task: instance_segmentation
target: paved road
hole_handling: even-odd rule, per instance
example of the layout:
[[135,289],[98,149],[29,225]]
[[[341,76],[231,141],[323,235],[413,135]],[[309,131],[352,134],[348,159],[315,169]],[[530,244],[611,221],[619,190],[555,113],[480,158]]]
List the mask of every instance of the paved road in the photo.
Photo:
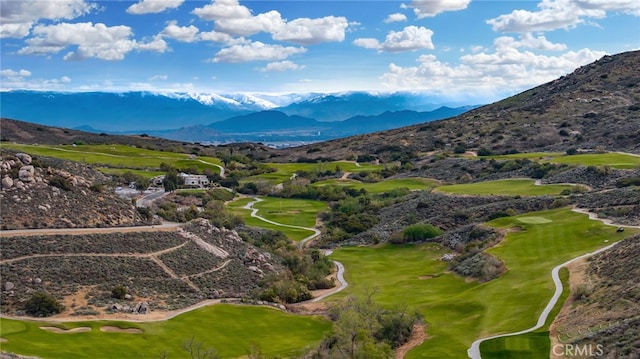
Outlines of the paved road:
[[153,202],[158,199],[159,199],[168,194],[168,192],[165,192],[163,188],[162,190],[151,193],[146,195],[142,197],[136,201],[136,207],[142,207],[146,208],[150,207]]
[[[556,304],[562,294],[563,286],[559,276],[559,270],[564,267],[575,261],[592,256],[601,252],[608,250],[618,244],[618,242],[612,244],[594,251],[569,260],[553,268],[551,274],[555,287],[555,291],[552,297],[540,315],[536,324],[532,327],[521,331],[497,335],[485,338],[479,339],[473,342],[467,353],[470,359],[481,359],[480,344],[485,341],[497,338],[520,335],[532,332],[542,327],[545,323],[549,314]],[[588,212],[587,210],[583,209],[574,208],[573,211],[584,214],[588,214],[590,219],[602,221],[604,224],[618,227],[622,225],[613,224],[610,220],[597,218],[597,215]],[[622,227],[636,228],[640,228],[640,226],[624,226]]]

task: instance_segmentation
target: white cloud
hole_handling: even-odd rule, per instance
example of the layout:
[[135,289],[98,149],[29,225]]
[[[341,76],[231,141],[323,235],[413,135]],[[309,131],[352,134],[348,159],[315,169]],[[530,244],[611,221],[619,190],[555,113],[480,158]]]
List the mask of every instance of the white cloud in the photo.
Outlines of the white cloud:
[[126,11],[127,13],[136,15],[154,13],[159,13],[164,11],[168,9],[173,9],[179,7],[185,0],[140,0],[139,2],[130,6]]
[[417,27],[412,25],[406,27],[401,31],[390,31],[387,35],[385,41],[381,44],[377,39],[371,38],[360,38],[353,41],[356,46],[390,52],[413,51],[420,49],[433,49],[434,47],[431,38],[433,34],[433,31],[423,27]]
[[31,72],[23,69],[16,71],[9,69],[0,71],[0,77],[2,77],[2,81],[0,83],[0,90],[28,89],[31,90],[42,90],[63,89],[67,83],[71,83],[71,79],[67,76],[51,79],[31,78]]
[[385,23],[402,22],[406,21],[407,19],[406,15],[405,15],[401,13],[393,13],[395,14],[390,14],[384,21]]
[[109,27],[101,23],[94,24],[90,22],[87,23],[62,23],[48,26],[38,25],[33,30],[34,36],[24,41],[27,45],[19,50],[18,54],[35,55],[40,55],[57,53],[68,47],[77,46],[76,50],[68,52],[64,57],[65,60],[81,60],[94,57],[104,60],[122,60],[126,54],[133,50],[163,52],[167,51],[167,43],[157,35],[152,41],[147,43],[140,43],[130,38],[133,34],[130,27],[121,25]]
[[248,18],[252,16],[250,11],[247,7],[240,5],[237,0],[213,0],[211,4],[205,6],[200,8],[196,8],[191,12],[204,20],[220,20],[227,19]]
[[344,40],[345,36],[345,31],[349,25],[348,20],[344,17],[327,16],[327,17],[313,19],[307,18],[299,18],[286,23],[286,24],[275,31],[272,36],[274,40],[285,41],[301,44],[309,45],[324,42],[340,42]]
[[279,45],[265,44],[259,41],[245,44],[236,44],[218,51],[213,59],[214,62],[223,62],[234,63],[254,61],[274,61],[283,60],[292,55],[306,52],[306,49],[302,47],[287,47]]
[[291,61],[287,60],[286,61],[272,62],[268,64],[264,67],[259,69],[260,71],[265,72],[269,72],[276,71],[281,72],[288,71],[292,71],[304,69],[306,67],[303,65],[299,65]]
[[353,41],[353,43],[357,46],[369,49],[380,49],[381,45],[379,41],[377,39],[373,38],[358,38]]
[[276,31],[284,25],[284,21],[281,17],[280,13],[276,11],[268,11],[270,12],[260,14],[256,16],[246,17],[241,18],[221,19],[215,21],[215,30],[233,35],[242,36],[246,36],[262,32],[272,33]]
[[201,32],[198,36],[200,40],[207,41],[226,43],[230,43],[233,39],[231,35],[224,33],[215,31],[211,31],[209,32]]
[[149,78],[148,80],[151,81],[166,81],[168,79],[168,75],[164,74],[160,75],[155,75]]
[[538,5],[539,11],[515,10],[509,14],[504,14],[492,19],[487,20],[487,23],[491,25],[494,31],[511,32],[522,32],[549,31],[559,29],[569,29],[585,22],[585,18],[593,18],[597,19],[606,17],[607,11],[618,11],[640,16],[640,1],[634,0],[612,0],[608,1],[600,0],[542,0]]
[[466,9],[471,0],[412,0],[409,5],[403,4],[400,6],[403,8],[413,8],[414,12],[419,19],[435,16],[443,12],[450,11],[456,11]]
[[17,71],[15,71],[11,69],[0,70],[0,76],[3,77],[18,77],[22,78],[31,76],[31,72],[27,70],[21,69]]
[[98,6],[88,3],[83,0],[59,0],[55,1],[0,1],[0,38],[21,38],[27,36],[33,25],[40,19],[46,19],[56,21],[73,19],[90,12]]
[[548,56],[535,54],[529,51],[519,51],[516,47],[496,47],[493,53],[484,52],[475,54],[460,56],[459,64],[453,65],[439,61],[434,55],[423,55],[418,58],[416,66],[404,67],[391,63],[388,70],[381,78],[385,86],[392,89],[408,89],[429,91],[435,94],[455,96],[463,98],[487,101],[491,101],[555,79],[572,71],[578,67],[592,62],[606,54],[602,52],[585,49],[575,52],[571,51],[555,56]]
[[553,43],[547,40],[545,36],[534,37],[531,33],[525,33],[520,36],[519,41],[511,37],[503,36],[494,40],[494,46],[497,48],[521,48],[519,47],[529,48],[546,51],[561,51],[566,50],[567,46],[564,44]]
[[199,29],[193,25],[187,26],[182,27],[177,25],[177,21],[174,20],[169,22],[169,23],[161,33],[161,35],[180,41],[189,43],[195,41],[198,33]]
[[241,4],[236,0],[213,0],[212,3],[193,10],[192,13],[205,20],[214,21],[215,31],[235,36],[247,36],[263,32],[271,34],[274,40],[285,41],[300,44],[316,44],[321,42],[344,41],[346,29],[350,26],[346,18],[331,16],[313,19],[307,18],[299,18],[287,22],[278,11],[273,10],[263,13],[254,16],[249,8]]

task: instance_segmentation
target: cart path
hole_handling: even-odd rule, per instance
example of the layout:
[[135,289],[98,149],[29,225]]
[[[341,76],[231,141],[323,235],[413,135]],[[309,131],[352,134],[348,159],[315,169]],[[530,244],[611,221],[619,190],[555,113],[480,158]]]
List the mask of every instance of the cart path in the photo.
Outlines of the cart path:
[[[605,251],[617,245],[620,241],[614,243],[596,250],[592,252],[581,255],[556,266],[552,270],[551,274],[555,287],[555,291],[552,297],[538,318],[536,325],[528,329],[516,332],[502,334],[479,339],[473,342],[467,353],[470,359],[481,359],[480,344],[485,341],[498,338],[520,335],[532,332],[544,326],[548,316],[558,301],[563,291],[563,286],[559,276],[559,270],[573,262],[581,259],[590,257],[594,255]],[[612,220],[598,218],[596,214],[589,212],[585,209],[573,208],[572,211],[588,215],[590,220],[596,220],[600,221],[606,225],[619,227],[636,228],[640,228],[640,226],[625,226],[612,223]]]
[[[315,233],[305,238],[297,244],[302,248],[310,241],[318,237],[321,233],[320,229],[315,228],[298,226],[288,225],[269,220],[257,214],[258,209],[254,208],[254,204],[265,200],[261,199],[262,198],[255,197],[253,201],[248,203],[242,208],[251,210],[251,217],[253,217],[263,221],[277,226],[308,230]],[[345,289],[349,285],[344,278],[345,269],[342,263],[335,261],[331,261],[336,265],[337,271],[336,277],[339,283],[338,287],[331,291],[311,300],[311,302],[316,302]],[[331,250],[325,253],[327,256],[331,254]]]

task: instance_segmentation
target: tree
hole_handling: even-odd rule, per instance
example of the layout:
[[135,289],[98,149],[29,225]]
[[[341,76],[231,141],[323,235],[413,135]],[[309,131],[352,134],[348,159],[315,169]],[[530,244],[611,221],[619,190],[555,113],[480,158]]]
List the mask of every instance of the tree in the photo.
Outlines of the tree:
[[190,359],[218,359],[221,357],[216,350],[212,348],[206,348],[208,349],[203,348],[202,342],[196,341],[194,336],[191,337],[183,342],[182,346],[190,355]]
[[177,189],[180,185],[184,184],[184,180],[180,177],[179,177],[177,172],[172,172],[165,173],[165,176],[162,182],[164,188],[166,192],[172,192]]
[[41,317],[45,317],[59,313],[63,310],[63,306],[52,296],[45,292],[37,292],[25,303],[25,310],[27,314],[34,316]]

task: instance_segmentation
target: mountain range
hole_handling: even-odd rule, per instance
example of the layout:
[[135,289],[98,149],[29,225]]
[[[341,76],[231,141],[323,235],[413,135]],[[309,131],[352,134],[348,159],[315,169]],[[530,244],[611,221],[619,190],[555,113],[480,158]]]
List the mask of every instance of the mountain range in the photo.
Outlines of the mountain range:
[[66,93],[55,92],[9,91],[0,94],[2,116],[51,126],[76,129],[89,132],[116,134],[146,134],[181,141],[221,143],[252,141],[259,142],[297,141],[312,142],[389,129],[454,116],[469,110],[475,106],[446,107],[435,103],[436,99],[425,94],[408,92],[386,93],[351,92],[336,94],[298,94],[276,95],[179,93],[160,94],[147,92],[108,93],[104,92]]

